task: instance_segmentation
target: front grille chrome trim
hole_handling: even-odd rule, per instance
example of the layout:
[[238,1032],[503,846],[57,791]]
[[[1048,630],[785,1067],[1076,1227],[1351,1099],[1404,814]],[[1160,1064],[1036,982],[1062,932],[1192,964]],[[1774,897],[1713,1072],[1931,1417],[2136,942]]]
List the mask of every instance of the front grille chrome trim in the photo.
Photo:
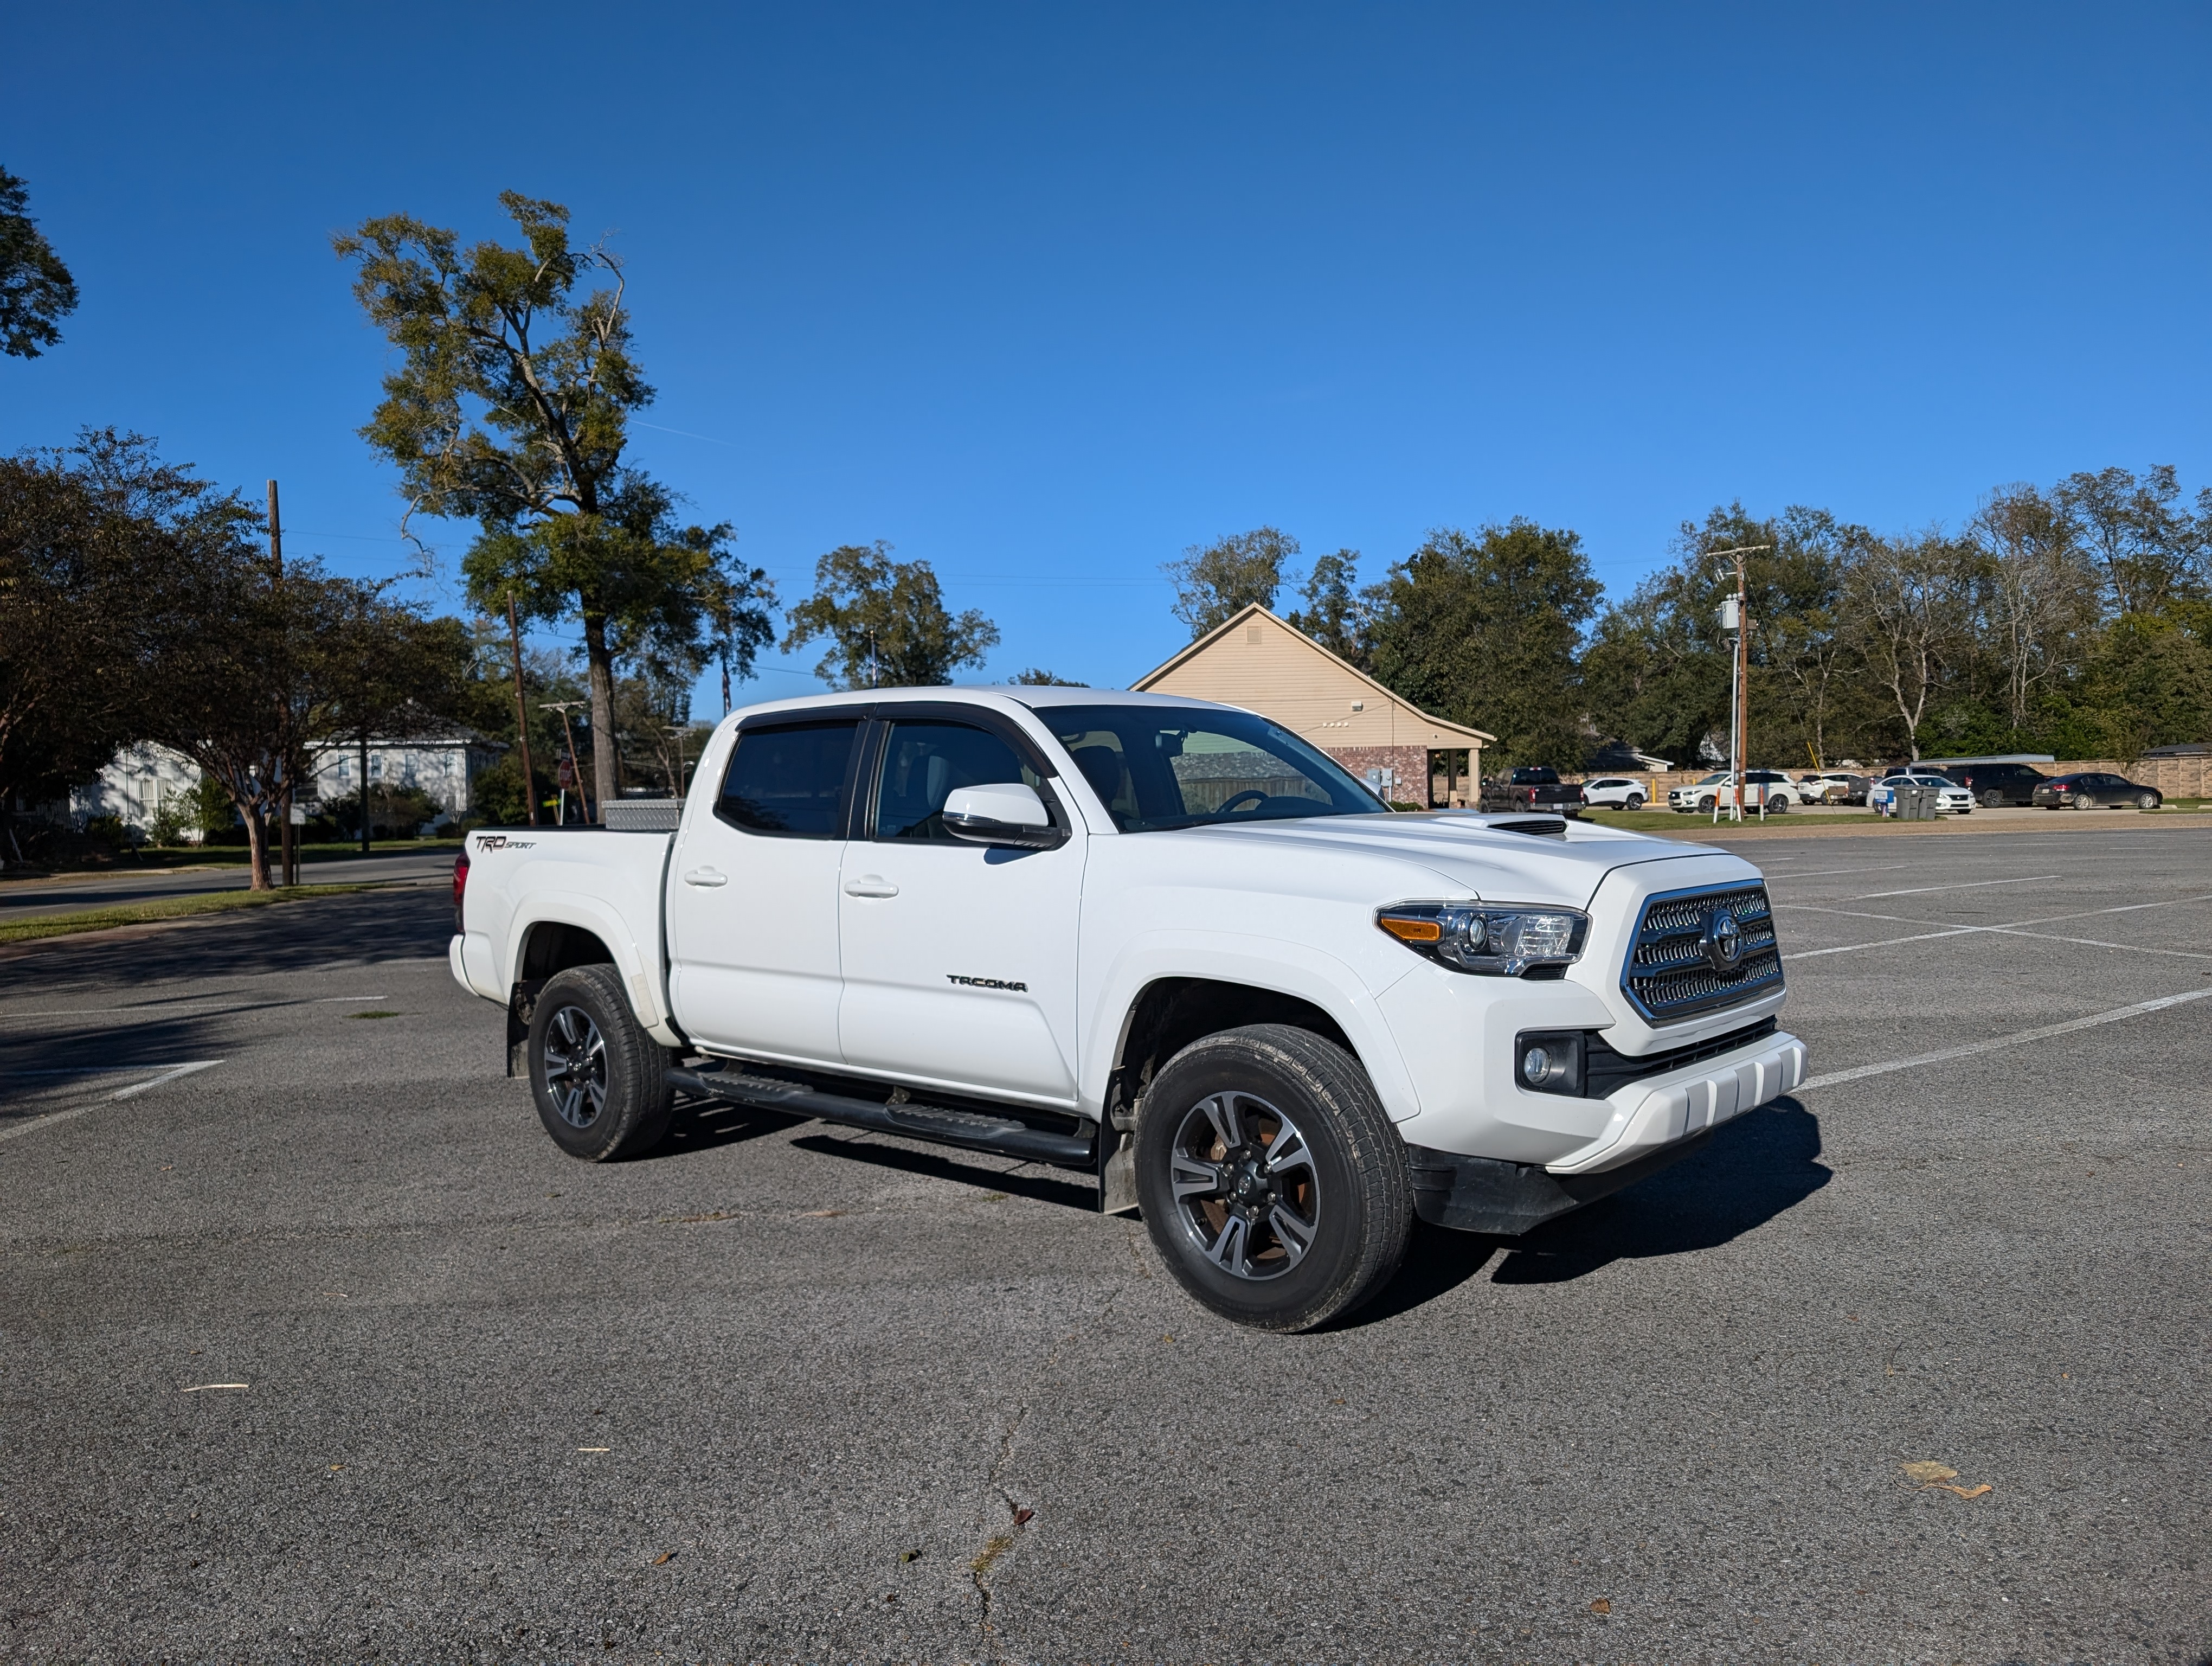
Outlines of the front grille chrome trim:
[[[1717,885],[1654,894],[1642,903],[1622,968],[1620,987],[1632,1007],[1654,1025],[1672,1025],[1780,994],[1785,986],[1771,902],[1764,884]],[[1734,915],[1741,936],[1741,957],[1732,970],[1717,970],[1705,959],[1702,938],[1715,913],[1723,907]]]

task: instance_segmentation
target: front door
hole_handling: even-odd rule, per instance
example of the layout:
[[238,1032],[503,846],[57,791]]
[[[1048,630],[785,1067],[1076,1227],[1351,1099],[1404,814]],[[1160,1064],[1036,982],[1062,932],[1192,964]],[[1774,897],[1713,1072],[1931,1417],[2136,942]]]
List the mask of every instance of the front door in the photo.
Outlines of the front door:
[[668,915],[672,1006],[684,1030],[703,1046],[798,1062],[836,1064],[839,986],[838,885],[853,777],[856,771],[862,723],[859,716],[780,721],[741,730],[710,815],[693,815],[673,854]]
[[887,721],[868,815],[843,855],[840,925],[845,982],[837,1031],[844,1059],[852,1067],[930,1079],[981,1094],[1072,1106],[1076,1096],[1075,941],[1085,850],[1080,825],[1055,849],[1023,850],[963,843],[945,830],[940,814],[947,793],[959,787],[1019,781],[1051,792],[1008,736],[980,725],[934,717]]

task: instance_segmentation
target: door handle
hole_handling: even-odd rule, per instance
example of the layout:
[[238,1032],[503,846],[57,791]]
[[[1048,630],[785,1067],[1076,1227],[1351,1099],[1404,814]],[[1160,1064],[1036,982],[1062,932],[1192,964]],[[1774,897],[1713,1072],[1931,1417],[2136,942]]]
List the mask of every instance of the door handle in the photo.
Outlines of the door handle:
[[899,887],[877,875],[870,874],[848,881],[842,887],[846,895],[865,898],[887,898],[899,895]]
[[685,883],[696,887],[711,888],[722,886],[727,883],[727,877],[712,867],[702,867],[687,872],[684,876]]

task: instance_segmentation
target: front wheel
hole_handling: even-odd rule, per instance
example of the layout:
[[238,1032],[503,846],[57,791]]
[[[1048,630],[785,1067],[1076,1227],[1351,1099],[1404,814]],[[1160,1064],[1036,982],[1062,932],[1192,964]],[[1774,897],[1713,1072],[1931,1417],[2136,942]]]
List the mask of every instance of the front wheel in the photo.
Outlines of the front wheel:
[[1715,808],[1717,800],[1711,797],[1703,797],[1698,802],[1697,810],[1699,814],[1711,814]]
[[545,1130],[567,1154],[589,1162],[641,1154],[657,1146],[665,1135],[673,1107],[666,1052],[647,1035],[635,1016],[618,973],[611,964],[599,964],[568,969],[547,982],[534,1004],[529,1033],[528,1056],[533,1096]]
[[1134,1153],[1139,1199],[1151,1239],[1184,1290],[1220,1316],[1257,1329],[1285,1333],[1306,1330],[1355,1310],[1389,1281],[1402,1259],[1412,1219],[1412,1195],[1403,1146],[1356,1058],[1321,1037],[1285,1025],[1260,1024],[1205,1037],[1176,1054],[1146,1090],[1139,1111]]
[[2145,793],[2138,796],[2137,803],[2140,809],[2145,811],[2155,810],[2159,806],[2160,800],[2158,794],[2151,793]]

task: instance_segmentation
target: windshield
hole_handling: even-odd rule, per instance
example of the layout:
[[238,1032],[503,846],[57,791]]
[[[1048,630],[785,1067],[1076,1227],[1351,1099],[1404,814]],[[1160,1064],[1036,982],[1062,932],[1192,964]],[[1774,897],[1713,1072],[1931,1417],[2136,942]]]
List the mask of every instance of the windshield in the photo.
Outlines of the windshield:
[[1254,714],[1166,707],[1052,707],[1036,708],[1125,833],[1216,824],[1386,812],[1388,806],[1340,766],[1297,736]]

